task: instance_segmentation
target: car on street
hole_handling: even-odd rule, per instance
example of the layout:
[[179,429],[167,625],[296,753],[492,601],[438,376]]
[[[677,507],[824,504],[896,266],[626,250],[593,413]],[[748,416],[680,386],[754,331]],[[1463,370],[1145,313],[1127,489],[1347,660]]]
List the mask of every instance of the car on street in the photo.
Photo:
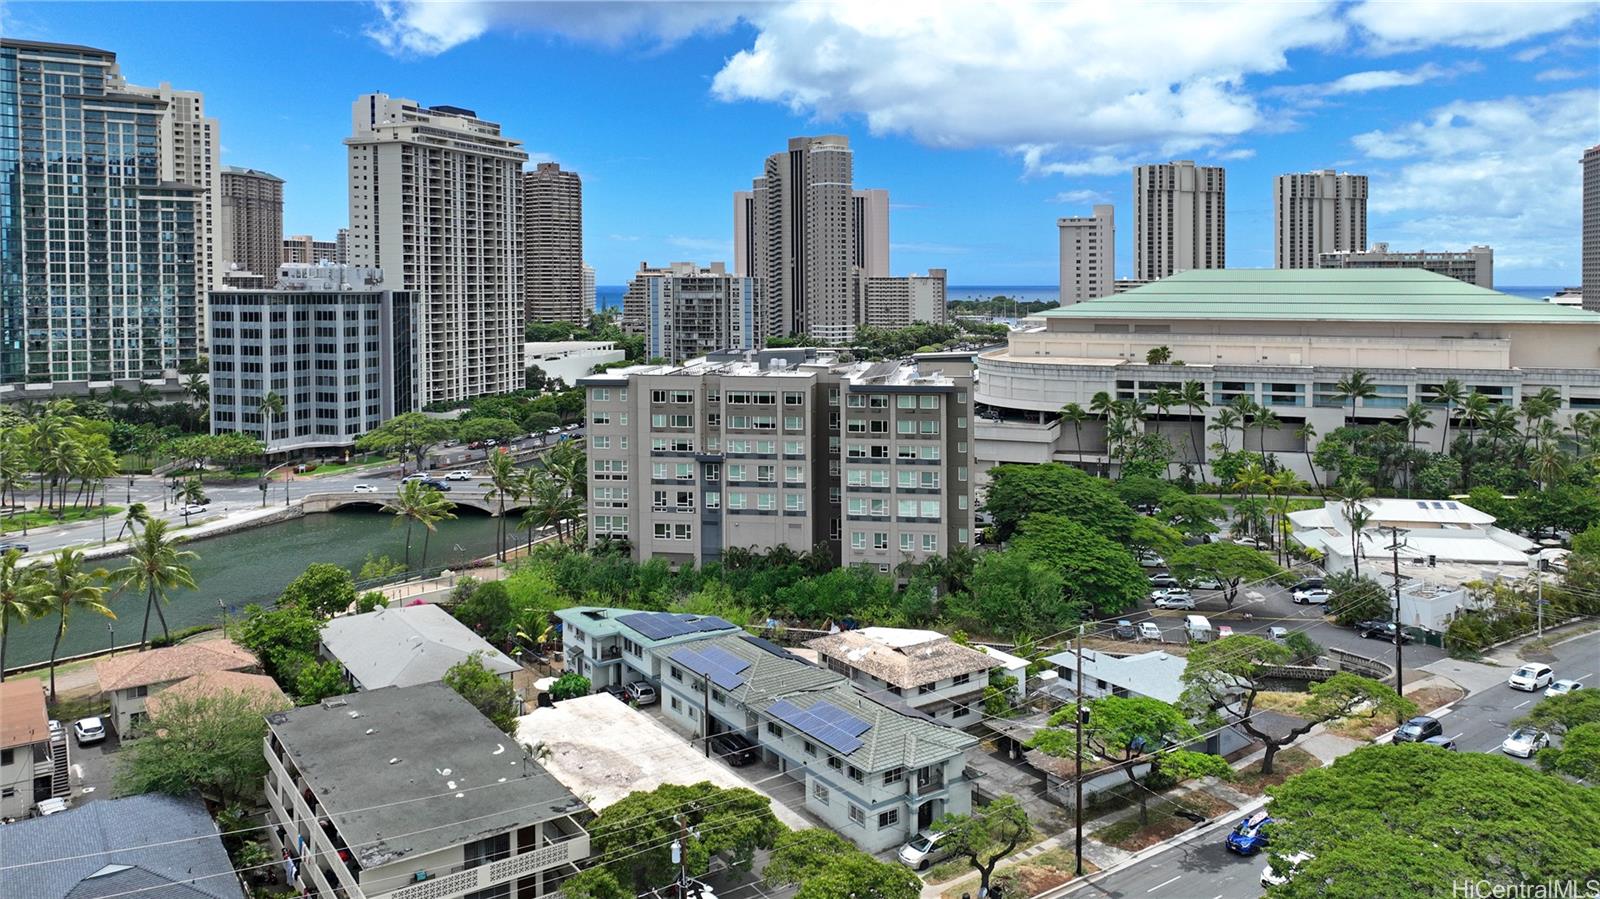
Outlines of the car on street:
[[15,542],[0,543],[0,554],[6,553],[15,550],[24,553],[29,552],[29,546],[26,544]]
[[48,730],[52,739],[63,732],[63,723],[56,719],[48,719]]
[[449,481],[469,481],[474,475],[472,471],[468,469],[460,469],[449,472],[444,478]]
[[916,870],[922,870],[950,856],[950,851],[940,845],[943,840],[943,834],[935,831],[921,831],[899,849],[898,858],[901,863]]
[[375,485],[364,483],[359,483],[352,486],[351,491],[355,493],[377,493],[378,489]]
[[1279,642],[1285,641],[1289,633],[1286,627],[1278,626],[1270,626],[1268,630],[1269,639]]
[[1442,726],[1439,720],[1430,716],[1416,716],[1404,723],[1395,733],[1391,742],[1395,743],[1414,742],[1423,742],[1431,737],[1442,736]]
[[1290,596],[1295,604],[1326,604],[1332,597],[1331,591],[1325,588],[1311,588],[1306,590],[1296,591]]
[[1305,577],[1288,589],[1292,592],[1314,589],[1321,589],[1326,587],[1325,579],[1321,577]]
[[1267,847],[1270,841],[1268,830],[1273,821],[1266,811],[1262,810],[1239,822],[1229,833],[1225,840],[1225,845],[1228,850],[1246,856],[1252,855]]
[[103,720],[97,716],[93,716],[80,719],[74,722],[73,727],[74,735],[79,746],[83,746],[101,742],[106,738],[106,732]]
[[1452,739],[1442,736],[1434,736],[1421,741],[1423,744],[1437,747],[1449,751],[1458,751],[1457,743]]
[[577,423],[571,423],[565,426],[565,430],[570,431],[574,431],[579,429],[581,425]]
[[401,478],[401,484],[416,481],[425,481],[429,479],[429,475],[422,473],[414,473]]
[[1301,851],[1281,858],[1283,874],[1276,873],[1270,863],[1262,871],[1260,881],[1262,886],[1267,887],[1285,884],[1296,874],[1299,866],[1312,859],[1314,855]]
[[1584,686],[1578,680],[1563,679],[1554,681],[1546,690],[1544,696],[1551,697],[1564,695],[1580,689]]
[[1153,590],[1160,589],[1174,589],[1182,587],[1181,583],[1174,577],[1168,574],[1162,573],[1161,574],[1149,575],[1148,580],[1150,585]]
[[1517,669],[1508,679],[1508,684],[1511,688],[1531,692],[1547,687],[1555,680],[1553,672],[1549,665],[1539,664],[1527,664]]
[[1223,584],[1215,577],[1207,575],[1202,575],[1190,581],[1191,588],[1203,590],[1219,590],[1223,589]]
[[184,505],[177,510],[179,514],[188,515],[195,515],[205,513],[208,509],[208,505],[197,503]]
[[741,767],[761,760],[761,748],[742,733],[726,731],[711,736],[712,751],[732,767]]
[[1160,507],[1153,504],[1138,504],[1133,507],[1136,512],[1146,516],[1154,516],[1160,514]]
[[1232,627],[1227,625],[1219,625],[1217,628],[1217,639],[1222,639],[1233,636],[1234,632]]
[[41,801],[36,805],[35,812],[36,816],[41,817],[66,811],[70,808],[69,799],[60,797],[53,797]]
[[[1381,620],[1374,620],[1359,622],[1356,626],[1356,630],[1361,637],[1369,639],[1380,639],[1392,644],[1395,638],[1396,626],[1393,621]],[[1400,638],[1403,643],[1410,643],[1413,639],[1412,635],[1403,629],[1400,629]]]
[[1524,758],[1531,758],[1539,749],[1547,747],[1550,741],[1548,735],[1544,732],[1532,727],[1519,727],[1510,734],[1500,745],[1501,751],[1509,755]]
[[421,480],[421,485],[443,492],[451,492],[450,484],[432,477]]
[[1142,567],[1153,568],[1165,567],[1166,563],[1165,559],[1157,553],[1146,551],[1139,553],[1138,558],[1139,563]]
[[1126,640],[1133,639],[1137,636],[1137,632],[1130,620],[1126,619],[1119,619],[1113,629],[1113,634],[1116,638]]
[[1178,588],[1167,590],[1159,595],[1152,594],[1156,607],[1162,609],[1180,609],[1191,610],[1195,608],[1195,601],[1193,596],[1189,591]]
[[629,701],[641,706],[653,704],[658,701],[658,695],[654,686],[646,681],[634,681],[625,686],[625,696]]
[[1266,549],[1267,545],[1263,542],[1246,536],[1232,538],[1232,542],[1239,545],[1262,550]]
[[1162,632],[1159,625],[1151,621],[1145,621],[1140,623],[1139,628],[1139,638],[1143,640],[1151,640],[1160,641],[1162,638]]
[[551,435],[558,434],[562,432],[562,428],[558,426],[556,426],[546,429],[545,434]]

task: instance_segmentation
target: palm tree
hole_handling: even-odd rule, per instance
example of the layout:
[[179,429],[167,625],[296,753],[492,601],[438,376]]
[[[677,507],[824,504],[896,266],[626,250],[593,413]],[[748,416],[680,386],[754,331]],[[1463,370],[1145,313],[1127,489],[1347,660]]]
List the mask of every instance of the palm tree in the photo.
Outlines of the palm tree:
[[26,449],[19,430],[9,422],[0,423],[0,504],[9,508],[18,504],[18,492],[24,481]]
[[[403,484],[395,498],[384,505],[384,510],[396,514],[396,523],[405,522],[406,528],[405,563],[407,570],[411,571],[409,562],[414,524],[422,524],[430,535],[435,529],[435,523],[442,519],[456,517],[451,511],[453,504],[446,500],[441,492],[418,481],[411,481]],[[422,560],[425,568],[426,541]]]
[[505,520],[506,502],[508,498],[515,498],[520,487],[518,473],[509,453],[492,453],[488,460],[488,484],[484,496],[485,500],[492,501],[498,500],[497,543],[497,555],[500,561],[505,562]]
[[183,386],[185,391],[190,397],[196,408],[203,407],[209,398],[209,384],[204,376],[198,373],[192,373],[185,378]]
[[263,445],[269,448],[272,438],[271,430],[274,419],[283,414],[285,407],[283,398],[274,391],[269,390],[266,394],[262,395],[258,402],[258,408],[264,420]]
[[1517,413],[1511,406],[1501,403],[1494,403],[1483,418],[1483,424],[1490,437],[1492,450],[1498,450],[1501,441],[1508,441],[1517,434]]
[[1344,420],[1344,425],[1349,427],[1350,419],[1354,417],[1357,400],[1366,400],[1377,396],[1376,382],[1364,370],[1356,370],[1336,381],[1334,396],[1342,401],[1348,401],[1349,411]]
[[4,679],[7,638],[14,625],[24,623],[45,611],[40,568],[21,566],[22,550],[13,548],[0,557],[0,683]]
[[120,540],[125,529],[132,534],[137,534],[137,528],[148,522],[150,518],[147,506],[141,502],[134,502],[129,506],[124,515],[122,524],[119,528],[117,539]]
[[569,495],[582,499],[587,498],[588,471],[586,455],[576,443],[565,442],[558,445],[546,456],[544,461],[545,467]]
[[1271,533],[1274,549],[1282,565],[1286,552],[1282,538],[1289,509],[1289,496],[1303,491],[1307,485],[1294,473],[1286,468],[1268,476],[1265,488],[1270,498],[1269,510],[1272,517]]
[[118,405],[126,409],[130,407],[132,398],[130,393],[124,388],[120,386],[114,385],[108,390],[106,402],[108,406],[114,411]]
[[189,507],[194,504],[202,504],[206,502],[206,495],[202,484],[195,478],[191,478],[184,481],[182,486],[178,491],[176,497],[183,504],[183,512],[186,528],[190,522],[190,512]]
[[1074,431],[1075,439],[1075,449],[1080,469],[1083,463],[1081,440],[1081,424],[1090,417],[1080,404],[1074,402],[1064,405],[1060,411],[1059,417],[1062,422],[1070,423]]
[[146,383],[140,383],[131,398],[130,403],[131,407],[147,414],[153,410],[159,395],[153,387]]
[[1436,404],[1442,404],[1445,408],[1444,426],[1441,438],[1441,454],[1447,451],[1451,420],[1457,407],[1463,404],[1468,393],[1458,379],[1452,378],[1432,388],[1430,400]]
[[1254,417],[1260,413],[1260,408],[1251,397],[1241,394],[1236,396],[1226,405],[1238,414],[1238,426],[1241,432],[1241,452],[1246,452],[1248,449],[1246,440],[1248,429],[1252,426]]
[[[1158,418],[1157,431],[1159,432],[1159,419],[1164,419],[1170,409],[1181,401],[1181,397],[1166,385],[1162,384],[1149,396],[1149,402],[1154,409]],[[1170,478],[1170,471],[1166,472]]]
[[1152,348],[1147,351],[1146,358],[1147,365],[1158,365],[1170,362],[1172,355],[1171,349],[1165,345]]
[[1541,490],[1547,489],[1566,474],[1567,458],[1556,445],[1549,444],[1539,447],[1528,461],[1528,471],[1538,482]]
[[1363,501],[1373,495],[1373,489],[1363,481],[1350,477],[1340,482],[1335,489],[1341,497],[1343,515],[1351,525],[1352,564],[1355,576],[1359,577],[1360,550],[1359,543],[1362,530],[1372,517],[1373,512],[1365,506]]
[[[1184,381],[1178,395],[1179,401],[1187,408],[1191,420],[1200,415],[1200,412],[1209,406],[1204,384],[1195,380]],[[1203,469],[1202,447],[1197,443],[1194,447],[1197,467],[1200,471],[1202,480],[1204,476]],[[1189,439],[1193,443],[1192,428],[1191,424]]]
[[1102,467],[1102,476],[1108,472],[1111,452],[1111,444],[1109,430],[1111,416],[1117,404],[1111,398],[1110,394],[1105,391],[1098,391],[1090,398],[1089,411],[1104,422],[1107,432],[1107,454],[1108,464]]
[[1487,415],[1491,404],[1486,396],[1475,391],[1466,395],[1461,404],[1461,418],[1463,426],[1468,429],[1468,443],[1471,444],[1474,433]]
[[[1407,497],[1411,496],[1414,464],[1414,455],[1418,432],[1422,429],[1434,427],[1429,409],[1422,403],[1414,401],[1406,406],[1402,413],[1402,420],[1407,430],[1406,473],[1406,485]],[[1445,424],[1448,429],[1448,416]]]
[[1277,430],[1281,428],[1282,422],[1271,409],[1257,405],[1255,412],[1253,424],[1258,430],[1260,455],[1264,466],[1266,463],[1267,457],[1265,449],[1265,431],[1270,430]]
[[1237,411],[1231,407],[1225,406],[1218,409],[1213,418],[1213,423],[1208,427],[1219,434],[1222,452],[1225,454],[1229,451],[1228,434],[1234,427],[1240,424],[1240,419]]
[[42,568],[40,593],[48,610],[53,611],[58,615],[58,623],[49,661],[51,701],[56,698],[55,668],[61,641],[67,629],[69,620],[75,612],[91,612],[115,619],[116,615],[104,604],[103,597],[109,588],[102,582],[108,573],[103,569],[85,570],[81,552],[64,548],[58,551],[48,564]]
[[1309,470],[1312,476],[1315,488],[1319,494],[1324,493],[1316,467],[1313,461],[1311,447],[1312,442],[1317,436],[1317,430],[1309,419],[1304,421],[1295,429],[1294,434],[1297,439],[1301,441]]
[[40,476],[40,491],[39,506],[41,510],[47,507],[46,496],[46,484],[47,478],[53,488],[54,480],[52,474],[53,465],[52,458],[60,448],[69,442],[68,422],[62,417],[47,411],[32,425],[29,449],[36,470]]
[[145,591],[147,600],[140,642],[141,651],[146,648],[150,612],[154,607],[161,625],[164,639],[171,638],[161,606],[167,602],[169,591],[179,587],[195,589],[196,584],[187,563],[199,557],[195,553],[177,548],[182,538],[170,539],[166,535],[167,521],[154,519],[147,522],[131,546],[126,566],[111,573],[111,582],[122,588],[130,586]]

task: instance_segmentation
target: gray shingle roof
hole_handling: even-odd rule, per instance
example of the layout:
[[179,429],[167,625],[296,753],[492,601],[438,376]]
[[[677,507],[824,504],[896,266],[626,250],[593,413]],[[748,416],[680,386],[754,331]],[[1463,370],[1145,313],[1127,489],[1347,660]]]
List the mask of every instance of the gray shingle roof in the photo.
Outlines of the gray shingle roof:
[[424,604],[406,607],[381,609],[370,613],[337,617],[325,624],[320,638],[325,649],[344,666],[365,690],[391,686],[409,686],[441,680],[449,668],[478,651],[486,668],[500,675],[517,671],[520,666],[436,605]]
[[0,827],[0,866],[5,866],[3,895],[36,899],[92,899],[155,886],[138,894],[141,899],[240,899],[244,896],[212,819],[197,799],[151,794],[111,800],[96,800],[62,813]]

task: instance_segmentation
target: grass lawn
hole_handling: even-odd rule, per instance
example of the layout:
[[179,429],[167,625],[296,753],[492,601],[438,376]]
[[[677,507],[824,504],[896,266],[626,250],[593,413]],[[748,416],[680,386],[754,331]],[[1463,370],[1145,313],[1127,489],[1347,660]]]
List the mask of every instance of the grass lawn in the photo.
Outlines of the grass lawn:
[[1189,819],[1176,816],[1175,812],[1186,811],[1203,815],[1209,820],[1235,810],[1236,805],[1201,790],[1187,793],[1176,799],[1160,798],[1151,800],[1148,824],[1141,825],[1137,814],[1104,827],[1092,833],[1092,837],[1099,842],[1132,852],[1138,851],[1165,840],[1198,825]]
[[[966,859],[953,858],[937,864],[924,873],[924,879],[930,883],[940,883],[973,871]],[[1027,849],[1045,839],[1048,836],[1035,828],[1026,839],[1018,844],[1013,854]],[[977,891],[974,885],[973,892]]]
[[[1364,741],[1369,741],[1395,728],[1398,724],[1392,718],[1384,717],[1363,718],[1357,717],[1337,722],[1327,728],[1331,732],[1344,737]],[[1466,693],[1458,687],[1431,686],[1426,688],[1406,690],[1406,698],[1415,703],[1420,713],[1425,713],[1462,698]]]
[[103,511],[110,521],[114,521],[124,511],[122,506],[106,505],[103,510],[97,505],[86,508],[68,508],[58,521],[56,510],[32,511],[24,514],[0,518],[0,534],[20,533],[25,525],[29,530],[66,523],[71,523],[98,519]]
[[[1007,896],[1033,896],[1066,883],[1074,879],[1075,857],[1072,848],[1054,848],[1016,865],[1006,865],[1003,861],[991,881],[1002,885]],[[979,887],[979,879],[974,876],[945,889],[942,893],[942,899],[960,899],[963,893],[975,897]],[[1084,863],[1085,874],[1092,874],[1099,870],[1094,864],[1086,859]]]
[[1273,773],[1269,775],[1261,775],[1261,762],[1254,763],[1238,771],[1230,786],[1239,791],[1251,795],[1262,795],[1267,786],[1279,784],[1295,774],[1321,766],[1320,760],[1304,750],[1292,746],[1277,753],[1274,759]]
[[354,460],[348,463],[340,462],[319,464],[315,470],[295,476],[298,477],[318,477],[338,474],[375,465],[392,464],[397,460],[386,458],[364,458]]

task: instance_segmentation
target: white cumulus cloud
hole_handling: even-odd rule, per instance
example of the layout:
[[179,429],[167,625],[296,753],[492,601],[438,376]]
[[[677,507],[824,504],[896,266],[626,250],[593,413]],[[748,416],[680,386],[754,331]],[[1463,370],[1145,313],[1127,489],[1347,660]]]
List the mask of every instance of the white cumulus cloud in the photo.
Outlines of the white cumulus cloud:
[[1600,107],[1600,90],[1583,89],[1547,95],[1454,102],[1430,111],[1426,117],[1394,129],[1372,131],[1355,136],[1351,142],[1373,162],[1369,235],[1410,249],[1458,247],[1476,242],[1494,246],[1497,270],[1533,269],[1577,271],[1581,184],[1579,161],[1584,148],[1596,142],[1595,110]]
[[1482,0],[1464,4],[1456,0],[1366,0],[1348,11],[1348,18],[1363,32],[1369,46],[1377,52],[1401,52],[1442,45],[1485,49],[1502,47],[1533,37],[1563,30],[1594,14],[1599,7],[1590,0],[1563,2],[1559,0]]
[[745,11],[757,5],[719,0],[527,0],[518,3],[501,0],[379,0],[374,4],[381,18],[367,28],[366,34],[388,52],[397,55],[436,55],[495,30],[554,33],[568,38],[614,46],[633,39],[645,39],[667,45],[701,32],[722,30],[736,23]]

